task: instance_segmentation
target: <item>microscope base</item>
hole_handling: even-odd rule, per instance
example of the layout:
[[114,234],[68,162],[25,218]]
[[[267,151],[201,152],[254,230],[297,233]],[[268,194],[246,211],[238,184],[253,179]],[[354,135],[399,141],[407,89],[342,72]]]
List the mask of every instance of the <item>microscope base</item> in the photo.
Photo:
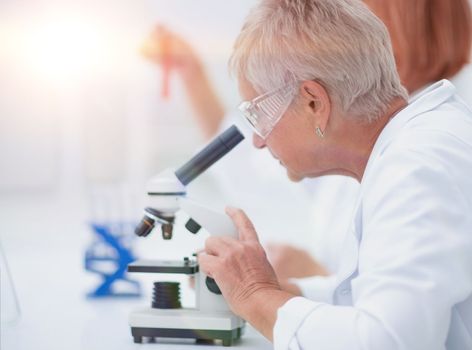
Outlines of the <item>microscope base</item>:
[[210,312],[206,312],[194,309],[148,309],[133,312],[130,316],[129,323],[131,327],[131,332],[135,343],[142,343],[143,337],[158,338],[180,338],[195,339],[198,341],[221,340],[224,346],[229,346],[233,345],[234,341],[240,338],[244,329],[244,321],[230,312],[218,311]]
[[219,330],[209,330],[187,329],[178,329],[156,328],[145,328],[131,327],[131,332],[135,343],[142,343],[143,337],[158,338],[186,338],[195,339],[196,341],[221,340],[224,347],[225,346],[232,346],[234,342],[241,337],[243,328],[239,328],[227,331]]

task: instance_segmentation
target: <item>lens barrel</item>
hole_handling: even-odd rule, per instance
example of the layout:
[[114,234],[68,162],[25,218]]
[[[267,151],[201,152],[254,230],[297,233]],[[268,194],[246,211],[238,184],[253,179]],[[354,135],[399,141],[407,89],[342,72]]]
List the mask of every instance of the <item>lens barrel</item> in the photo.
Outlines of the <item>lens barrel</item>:
[[154,220],[146,215],[144,215],[140,222],[135,229],[135,233],[137,236],[144,237],[148,236],[153,229],[155,225],[155,220]]

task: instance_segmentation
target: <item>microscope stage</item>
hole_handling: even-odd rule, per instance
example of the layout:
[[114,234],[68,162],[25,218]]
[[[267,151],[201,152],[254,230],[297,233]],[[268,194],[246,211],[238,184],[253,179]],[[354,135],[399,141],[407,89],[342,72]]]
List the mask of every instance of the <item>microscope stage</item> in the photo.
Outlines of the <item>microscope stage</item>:
[[185,274],[192,275],[199,272],[199,267],[197,261],[187,260],[189,261],[181,260],[146,260],[138,260],[128,265],[128,272],[155,273]]

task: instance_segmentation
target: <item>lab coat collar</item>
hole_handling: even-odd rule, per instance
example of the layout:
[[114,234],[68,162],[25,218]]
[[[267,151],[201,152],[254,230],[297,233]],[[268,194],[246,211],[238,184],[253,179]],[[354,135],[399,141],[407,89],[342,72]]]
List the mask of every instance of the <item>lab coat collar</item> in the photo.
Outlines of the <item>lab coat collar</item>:
[[377,158],[391,142],[396,134],[408,123],[416,117],[435,108],[447,100],[454,95],[456,88],[447,80],[445,79],[433,84],[411,99],[406,107],[395,115],[386,125],[378,137],[368,161],[363,178],[363,180],[368,173],[370,168]]

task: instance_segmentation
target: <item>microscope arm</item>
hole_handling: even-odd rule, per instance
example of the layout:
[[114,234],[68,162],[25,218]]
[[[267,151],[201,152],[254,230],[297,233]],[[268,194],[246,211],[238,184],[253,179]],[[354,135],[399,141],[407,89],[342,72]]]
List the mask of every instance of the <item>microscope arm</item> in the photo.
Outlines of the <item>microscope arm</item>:
[[146,187],[148,196],[144,216],[138,225],[135,230],[136,235],[144,237],[148,235],[154,228],[157,223],[161,224],[161,230],[164,239],[171,239],[175,212],[179,210],[179,199],[185,196],[186,192],[185,186],[187,185],[230,151],[245,138],[238,129],[233,125],[218,136],[187,162],[174,172],[173,170],[169,169],[163,171],[149,181]]
[[182,197],[179,201],[181,209],[189,215],[191,219],[206,230],[211,236],[229,236],[234,238],[238,238],[237,230],[232,221],[225,213],[217,211],[211,208],[207,207],[188,198]]

